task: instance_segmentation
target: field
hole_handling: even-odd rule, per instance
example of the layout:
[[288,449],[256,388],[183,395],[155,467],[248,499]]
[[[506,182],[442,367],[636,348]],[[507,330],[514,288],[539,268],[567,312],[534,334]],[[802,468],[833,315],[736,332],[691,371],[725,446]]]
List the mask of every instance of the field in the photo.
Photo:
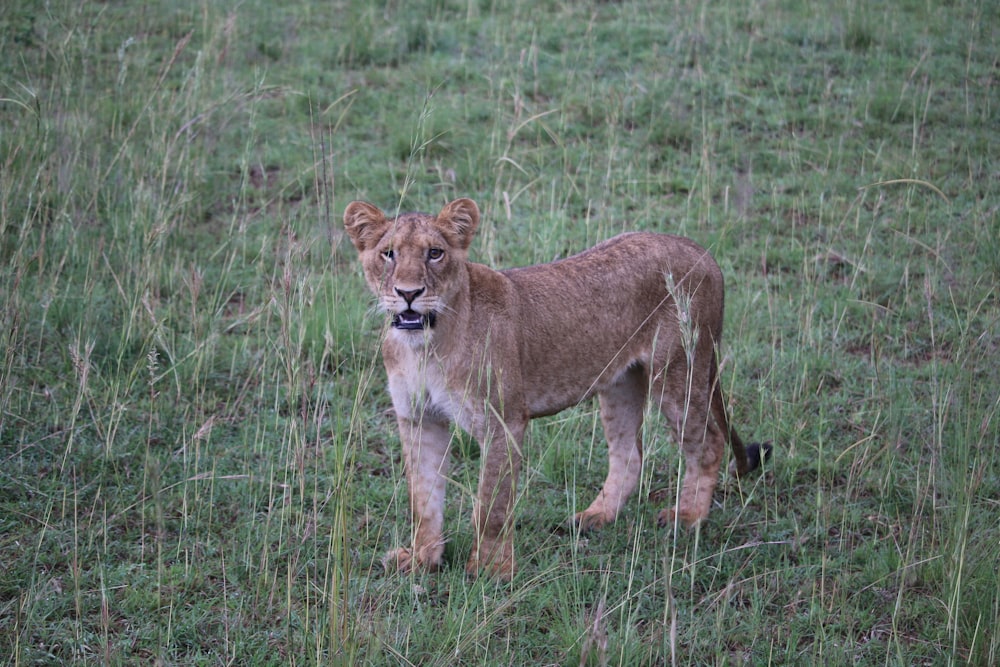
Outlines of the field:
[[[735,665],[991,665],[1000,662],[1000,131],[1000,8],[989,0],[558,1],[420,0],[45,2],[11,0],[0,15],[0,598],[0,659],[8,664]],[[659,529],[655,516],[676,492],[682,461],[661,419],[648,414],[642,486],[617,524],[579,535],[566,520],[590,501],[604,477],[607,457],[595,404],[533,423],[519,490],[516,543],[521,570],[511,584],[465,576],[480,451],[468,436],[455,434],[444,571],[431,575],[384,572],[380,556],[410,538],[401,457],[377,346],[382,325],[340,221],[346,203],[361,198],[388,209],[435,211],[459,195],[475,198],[484,213],[472,258],[499,268],[563,258],[626,229],[686,234],[711,250],[728,279],[723,378],[735,424],[746,440],[772,440],[776,451],[764,474],[720,483],[711,517],[698,531]]]

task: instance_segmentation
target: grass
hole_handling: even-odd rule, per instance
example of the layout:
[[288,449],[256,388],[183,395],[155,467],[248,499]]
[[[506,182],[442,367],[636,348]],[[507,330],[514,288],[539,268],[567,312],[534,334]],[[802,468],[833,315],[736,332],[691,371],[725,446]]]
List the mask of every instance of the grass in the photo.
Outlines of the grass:
[[[1000,133],[996,7],[988,2],[534,2],[244,2],[231,7],[210,2],[74,3],[14,1],[0,21],[0,198],[0,652],[13,665],[44,664],[996,664],[1000,650],[1000,507],[1000,375],[995,364],[1000,343]],[[713,250],[729,281],[723,377],[743,437],[774,440],[777,454],[763,477],[722,487],[708,525],[675,535],[655,527],[656,497],[670,497],[681,473],[676,449],[652,413],[645,433],[648,461],[640,491],[619,523],[591,535],[575,535],[564,522],[597,492],[607,457],[592,404],[534,424],[520,491],[517,542],[522,570],[511,586],[463,576],[478,465],[476,443],[456,435],[445,571],[433,576],[384,574],[379,556],[408,537],[406,490],[376,342],[380,324],[338,220],[347,201],[364,198],[388,209],[434,210],[454,196],[474,196],[485,212],[473,256],[498,267],[552,260],[629,228],[685,233]]]

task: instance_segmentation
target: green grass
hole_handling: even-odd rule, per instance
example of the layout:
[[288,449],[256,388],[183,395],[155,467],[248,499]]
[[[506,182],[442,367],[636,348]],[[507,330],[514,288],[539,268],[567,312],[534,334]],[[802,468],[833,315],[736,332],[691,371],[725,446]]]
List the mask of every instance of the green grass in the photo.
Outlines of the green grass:
[[[0,522],[0,654],[16,665],[47,664],[996,664],[1000,658],[1000,414],[1000,107],[996,5],[989,2],[544,2],[422,1],[81,3],[14,0],[0,18]],[[434,576],[384,574],[380,554],[408,538],[406,490],[376,342],[380,324],[338,220],[350,199],[430,212],[455,196],[473,196],[485,212],[473,257],[498,267],[548,261],[630,228],[684,233],[712,249],[728,279],[724,375],[736,423],[745,438],[774,440],[776,455],[764,476],[721,486],[710,520],[698,533],[656,528],[655,513],[677,489],[678,451],[654,415],[647,421],[643,485],[621,521],[595,534],[576,536],[564,521],[591,500],[604,475],[606,455],[593,404],[534,424],[522,480],[516,541],[522,570],[511,585],[464,576],[479,448],[458,435],[447,517],[446,568]]]

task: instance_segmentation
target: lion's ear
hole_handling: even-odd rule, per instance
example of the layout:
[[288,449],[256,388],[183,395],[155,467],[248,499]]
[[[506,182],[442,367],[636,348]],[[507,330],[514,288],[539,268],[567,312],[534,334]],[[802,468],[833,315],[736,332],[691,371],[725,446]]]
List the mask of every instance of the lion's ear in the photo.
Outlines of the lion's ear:
[[382,211],[371,204],[360,201],[352,201],[346,208],[344,214],[344,226],[356,249],[361,252],[375,244],[383,235],[387,221]]
[[461,198],[448,203],[437,216],[436,222],[457,247],[466,250],[470,246],[475,231],[479,224],[480,214],[478,206],[473,200],[466,198]]

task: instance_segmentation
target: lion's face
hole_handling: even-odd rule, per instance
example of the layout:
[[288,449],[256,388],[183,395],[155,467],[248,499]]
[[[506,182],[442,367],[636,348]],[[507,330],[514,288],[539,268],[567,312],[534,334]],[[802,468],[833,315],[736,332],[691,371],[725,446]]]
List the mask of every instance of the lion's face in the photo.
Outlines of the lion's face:
[[366,278],[372,290],[378,296],[380,308],[392,316],[391,326],[399,332],[417,332],[435,327],[438,314],[446,311],[449,298],[455,290],[460,271],[464,266],[464,257],[460,258],[441,233],[433,227],[433,218],[421,215],[404,215],[395,220],[395,224],[389,224],[385,233],[363,260]]
[[345,211],[345,226],[360,255],[367,283],[377,297],[380,309],[391,316],[392,336],[409,344],[421,344],[430,338],[440,317],[449,317],[454,296],[467,284],[466,264],[467,249],[478,219],[478,210],[470,200],[458,200],[448,205],[437,217],[419,213],[403,214],[396,218],[386,218],[379,209],[366,203],[354,202]]

